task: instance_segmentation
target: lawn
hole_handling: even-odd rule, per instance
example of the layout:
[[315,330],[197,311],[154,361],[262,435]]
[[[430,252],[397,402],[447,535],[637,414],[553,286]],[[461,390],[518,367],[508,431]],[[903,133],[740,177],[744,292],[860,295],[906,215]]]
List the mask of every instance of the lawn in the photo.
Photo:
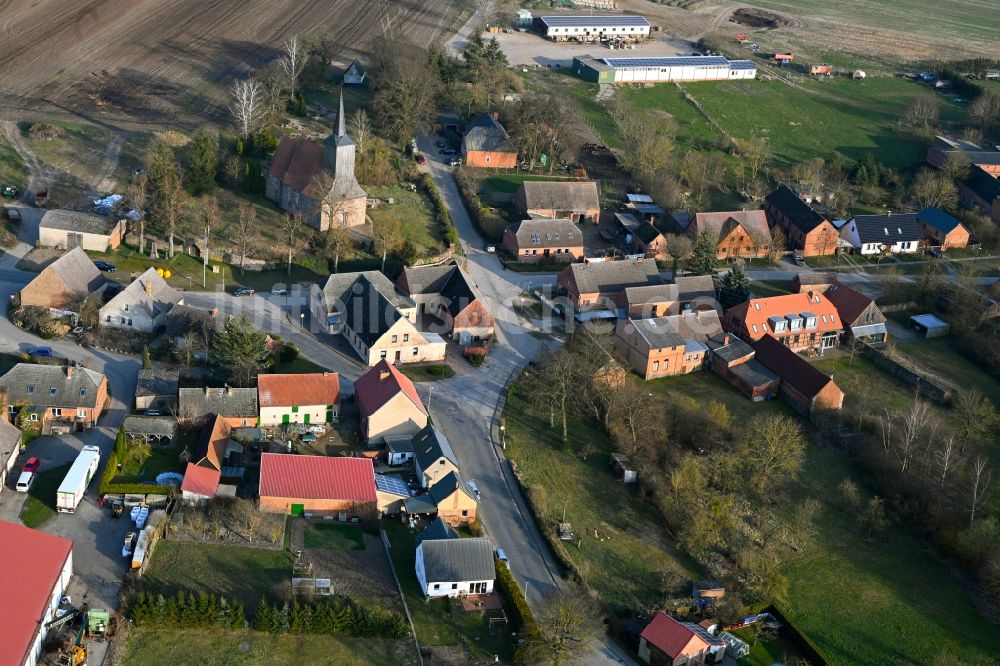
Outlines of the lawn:
[[28,184],[28,172],[27,168],[20,157],[5,138],[0,137],[0,188],[12,185],[18,187],[19,192],[23,192]]
[[289,362],[281,362],[274,371],[274,374],[303,374],[328,372],[329,370],[306,358],[301,355],[294,360]]
[[144,666],[148,664],[199,664],[205,666],[281,666],[317,665],[344,666],[410,666],[418,663],[414,645],[411,639],[393,640],[370,638],[337,638],[321,635],[277,635],[252,631],[194,630],[141,628],[129,630],[122,666]]
[[[683,89],[695,98],[710,117],[730,134],[745,139],[755,136],[766,136],[771,141],[775,163],[784,166],[816,157],[830,160],[841,157],[854,162],[873,152],[880,162],[894,169],[901,169],[922,161],[926,153],[926,142],[901,135],[895,131],[896,122],[917,97],[934,94],[924,86],[902,79],[873,77],[862,81],[835,79],[821,83],[805,81],[795,88],[780,80],[686,84]],[[689,145],[716,139],[718,132],[685,101],[674,86],[662,85],[653,87],[624,89],[621,94],[642,107],[665,110],[679,120],[681,142]],[[953,125],[965,116],[964,108],[946,99],[938,98],[941,102],[941,124]]]
[[288,552],[236,546],[161,540],[156,546],[150,568],[143,577],[143,588],[155,594],[160,593],[169,596],[181,590],[221,595],[241,601],[250,613],[263,595],[273,601],[290,583],[292,558]]
[[401,372],[415,382],[422,382],[437,381],[449,378],[455,376],[455,371],[449,366],[445,364],[432,364],[428,365],[415,365],[417,366],[406,365],[401,368]]
[[[69,123],[48,123],[61,130],[58,138],[48,139],[32,138],[25,135],[25,141],[41,162],[52,167],[61,172],[57,180],[50,188],[49,202],[51,207],[74,203],[84,195],[97,174],[102,172],[107,161],[105,153],[111,138],[111,132],[97,126]],[[21,122],[20,127],[23,133],[28,124]]]
[[433,215],[432,207],[420,191],[411,191],[400,186],[391,187],[370,187],[368,194],[370,198],[377,198],[385,201],[391,198],[396,202],[390,205],[385,203],[376,208],[369,209],[368,214],[374,224],[387,221],[397,221],[402,229],[403,237],[415,247],[419,256],[435,256],[444,250],[443,233]]
[[504,413],[506,429],[506,455],[513,463],[534,504],[541,529],[551,532],[563,518],[572,525],[579,542],[565,543],[564,553],[603,600],[618,612],[649,607],[663,599],[663,586],[668,572],[686,578],[697,578],[697,566],[685,555],[676,550],[663,528],[661,518],[638,493],[636,488],[618,483],[608,464],[611,441],[587,415],[572,415],[569,424],[569,444],[563,444],[560,431],[548,428],[548,421],[533,413],[515,386],[508,399]]
[[430,646],[467,645],[476,657],[489,660],[495,654],[505,661],[513,654],[509,636],[502,631],[496,636],[491,636],[486,618],[478,614],[452,610],[459,602],[449,599],[425,600],[415,574],[415,559],[414,532],[398,521],[388,521],[383,527],[389,538],[391,559],[402,588],[420,644]]
[[66,465],[45,471],[38,474],[28,493],[28,497],[23,506],[20,516],[22,523],[31,528],[39,527],[55,516],[56,494],[58,488],[72,465]]
[[976,387],[993,400],[1000,410],[1000,382],[980,366],[972,362],[955,347],[953,341],[947,337],[933,339],[923,339],[898,345],[897,350],[934,370],[933,371],[963,387]]
[[791,293],[790,284],[786,281],[751,281],[750,287],[753,297],[761,298],[784,295]]
[[788,663],[789,658],[794,657],[801,659],[802,655],[790,641],[780,634],[772,640],[753,642],[753,629],[743,628],[729,632],[751,645],[750,653],[737,662],[742,666],[771,666],[777,663]]
[[304,546],[308,549],[331,549],[354,550],[365,550],[362,529],[355,525],[342,525],[318,523],[306,523],[304,535]]
[[644,382],[649,390],[659,393],[669,400],[686,396],[704,404],[714,400],[725,405],[730,414],[732,423],[745,423],[755,415],[768,414],[780,414],[793,415],[784,402],[778,400],[755,403],[738,391],[722,378],[714,373],[705,371]]
[[197,447],[198,433],[190,433],[178,437],[172,446],[154,446],[150,447],[151,455],[140,464],[136,459],[130,459],[122,465],[122,469],[115,476],[114,483],[138,483],[155,481],[157,475],[169,471],[183,473],[185,466],[178,457],[186,447],[193,453]]

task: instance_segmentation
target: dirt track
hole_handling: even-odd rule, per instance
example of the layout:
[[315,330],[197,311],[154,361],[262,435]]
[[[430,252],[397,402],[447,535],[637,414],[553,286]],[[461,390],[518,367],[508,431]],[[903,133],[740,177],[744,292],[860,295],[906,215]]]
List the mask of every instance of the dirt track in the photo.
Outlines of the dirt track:
[[345,58],[363,51],[371,37],[387,33],[425,44],[453,26],[460,9],[458,0],[73,0],[0,0],[0,68],[3,91],[19,97],[34,96],[73,106],[90,81],[113,78],[130,92],[160,98],[164,113],[181,103],[183,111],[204,115],[225,104],[228,81],[277,57],[281,42],[291,35],[329,34],[341,48]]

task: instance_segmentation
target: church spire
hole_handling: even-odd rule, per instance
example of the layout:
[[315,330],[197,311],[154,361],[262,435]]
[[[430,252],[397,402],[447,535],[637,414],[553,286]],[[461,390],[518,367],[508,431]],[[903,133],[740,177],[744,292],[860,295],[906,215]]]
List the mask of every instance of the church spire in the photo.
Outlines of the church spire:
[[343,96],[343,88],[341,88],[340,95],[338,118],[338,124],[337,137],[340,138],[346,136],[346,131],[345,116]]

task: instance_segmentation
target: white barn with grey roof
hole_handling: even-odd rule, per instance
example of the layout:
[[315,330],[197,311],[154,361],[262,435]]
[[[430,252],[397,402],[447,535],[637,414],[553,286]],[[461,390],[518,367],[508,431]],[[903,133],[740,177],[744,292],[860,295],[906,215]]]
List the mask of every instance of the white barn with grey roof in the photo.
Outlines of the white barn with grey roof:
[[493,590],[495,578],[494,552],[492,540],[486,537],[466,538],[425,539],[416,547],[415,570],[421,589],[426,597],[455,597],[473,594],[490,594]]
[[635,83],[686,82],[755,79],[758,67],[750,60],[730,60],[723,56],[677,56],[655,57],[590,57],[574,58],[573,71],[580,77],[602,83]]
[[634,40],[642,40],[650,35],[651,25],[645,17],[637,15],[555,15],[539,16],[534,19],[537,28],[543,36],[558,41],[592,41],[619,38]]
[[77,247],[92,251],[105,252],[119,246],[126,229],[126,220],[79,211],[58,209],[46,211],[39,223],[39,246],[64,249],[71,249]]

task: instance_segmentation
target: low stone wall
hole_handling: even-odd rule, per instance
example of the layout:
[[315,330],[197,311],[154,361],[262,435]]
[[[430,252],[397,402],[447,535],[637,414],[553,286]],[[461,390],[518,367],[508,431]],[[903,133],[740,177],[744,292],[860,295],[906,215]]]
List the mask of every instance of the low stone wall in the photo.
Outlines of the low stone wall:
[[945,405],[949,404],[957,398],[957,391],[954,387],[927,374],[919,372],[916,368],[910,367],[893,358],[889,354],[866,343],[864,350],[864,357],[880,368],[907,384],[915,387],[920,395],[937,404]]

